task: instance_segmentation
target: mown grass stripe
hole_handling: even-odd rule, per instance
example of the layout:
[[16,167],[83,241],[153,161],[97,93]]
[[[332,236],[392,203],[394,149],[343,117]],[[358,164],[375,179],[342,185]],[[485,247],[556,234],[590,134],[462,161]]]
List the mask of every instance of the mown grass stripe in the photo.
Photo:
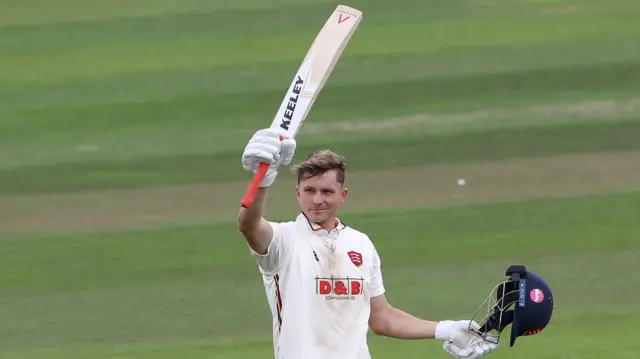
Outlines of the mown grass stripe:
[[[452,163],[513,158],[539,157],[569,153],[640,149],[640,121],[633,122],[580,124],[534,128],[522,128],[458,134],[447,136],[425,136],[405,137],[327,144],[330,148],[346,156],[352,171],[441,163]],[[223,181],[247,178],[239,163],[240,150],[216,154],[187,154],[171,156],[153,156],[117,161],[98,161],[62,164],[50,166],[32,166],[0,170],[0,195],[79,191],[92,189],[129,188]],[[297,150],[297,159],[324,146],[320,145],[311,147],[301,143]]]
[[[271,116],[282,99],[282,90],[268,90],[263,92],[224,94],[191,93],[180,96],[174,94],[165,99],[112,101],[82,105],[78,104],[65,104],[65,97],[58,99],[59,104],[31,110],[9,111],[4,114],[0,128],[0,167],[61,163],[71,161],[130,160],[134,157],[184,155],[208,153],[214,155],[219,152],[238,150],[254,131],[265,124],[265,116]],[[387,82],[328,85],[309,117],[309,124],[316,128],[328,121],[373,121],[424,113],[446,113],[505,108],[529,107],[532,103],[551,104],[562,102],[577,102],[589,99],[616,99],[633,98],[640,90],[640,62],[623,62],[598,64],[580,67],[566,67],[460,76],[448,76]],[[313,145],[331,144],[349,139],[336,132],[336,138],[318,139]],[[614,114],[592,120],[603,121],[629,119],[628,113],[620,116]],[[549,114],[551,120],[553,116],[563,116],[568,121],[573,115]],[[307,139],[304,129],[301,133],[301,144]],[[97,148],[95,152],[83,151],[87,146]],[[513,121],[519,121],[521,117],[514,117]]]
[[[272,27],[271,22],[278,23],[278,18],[264,22],[256,21],[265,28],[256,28],[256,33],[229,37],[224,35],[231,30],[210,29],[205,21],[206,32],[193,25],[185,26],[192,31],[178,31],[165,37],[162,29],[150,26],[148,38],[136,31],[134,36],[110,36],[103,39],[100,47],[84,46],[67,48],[63,45],[53,48],[45,59],[33,56],[33,49],[37,42],[11,42],[10,50],[0,60],[0,66],[12,67],[13,71],[0,73],[0,80],[12,83],[36,83],[40,81],[53,81],[58,82],[85,77],[120,75],[133,72],[185,70],[208,67],[286,62],[302,58],[326,19],[325,14],[312,22],[299,22],[294,32],[288,31],[270,34],[267,29]],[[523,18],[492,18],[441,20],[418,23],[399,22],[363,24],[363,29],[356,34],[345,53],[345,57],[359,55],[373,56],[381,54],[422,53],[437,53],[443,50],[461,48],[469,46],[484,47],[556,43],[560,37],[563,42],[596,39],[614,41],[640,35],[640,26],[633,15],[625,14],[580,14],[582,15]],[[237,22],[243,22],[252,20],[238,17]],[[424,33],[430,34],[429,41],[424,41]],[[54,43],[60,41],[61,36],[53,38]],[[278,15],[284,19],[285,11]],[[138,44],[131,39],[140,39]],[[283,29],[281,24],[275,28]]]

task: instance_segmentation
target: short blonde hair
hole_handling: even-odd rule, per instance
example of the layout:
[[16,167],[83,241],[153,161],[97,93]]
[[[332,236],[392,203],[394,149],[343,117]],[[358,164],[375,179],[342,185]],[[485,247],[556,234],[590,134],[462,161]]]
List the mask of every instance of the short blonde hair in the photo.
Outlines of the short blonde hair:
[[293,166],[293,170],[297,177],[298,184],[302,180],[310,178],[327,172],[332,170],[336,170],[336,180],[343,185],[344,185],[346,177],[346,167],[344,158],[331,150],[323,149],[310,154],[307,159]]

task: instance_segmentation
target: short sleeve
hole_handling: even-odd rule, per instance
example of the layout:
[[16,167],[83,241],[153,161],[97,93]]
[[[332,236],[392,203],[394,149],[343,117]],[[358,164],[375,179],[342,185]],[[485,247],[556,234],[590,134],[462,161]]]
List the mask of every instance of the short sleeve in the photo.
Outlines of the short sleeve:
[[249,248],[251,255],[256,261],[262,274],[272,275],[278,272],[289,253],[289,244],[284,235],[282,225],[281,223],[269,222],[273,230],[273,236],[267,249],[267,253],[263,255],[256,252],[250,247]]
[[383,282],[381,267],[381,260],[378,253],[374,248],[374,255],[373,262],[370,287],[371,287],[370,292],[370,297],[375,297],[384,294],[385,290]]

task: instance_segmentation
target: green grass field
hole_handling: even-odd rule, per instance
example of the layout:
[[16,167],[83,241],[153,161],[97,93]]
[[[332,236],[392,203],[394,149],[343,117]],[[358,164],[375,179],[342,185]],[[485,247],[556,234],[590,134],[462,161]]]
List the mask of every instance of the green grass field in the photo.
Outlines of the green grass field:
[[[325,0],[259,0],[211,1],[179,0],[80,1],[0,0],[0,197],[0,359],[175,359],[272,358],[270,317],[260,276],[233,221],[250,176],[241,169],[240,156],[251,133],[269,124],[293,75],[323,22],[338,3]],[[341,217],[350,225],[369,233],[382,256],[387,295],[391,303],[418,316],[435,320],[469,318],[511,264],[523,263],[546,278],[554,289],[556,309],[551,325],[537,336],[519,339],[515,348],[504,347],[491,358],[561,359],[639,358],[634,336],[640,317],[640,221],[640,3],[634,0],[445,0],[411,1],[353,0],[347,4],[364,10],[365,17],[315,105],[299,137],[295,162],[318,148],[332,148],[348,158],[350,195]],[[370,336],[373,358],[446,358],[437,341],[404,341]],[[284,172],[270,191],[269,219],[287,220],[297,215],[293,178]],[[466,178],[467,186],[456,186],[457,178]]]

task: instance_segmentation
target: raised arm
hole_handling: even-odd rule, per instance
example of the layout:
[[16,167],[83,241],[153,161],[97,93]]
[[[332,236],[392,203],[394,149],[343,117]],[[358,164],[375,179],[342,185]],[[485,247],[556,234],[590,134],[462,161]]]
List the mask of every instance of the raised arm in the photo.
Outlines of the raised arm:
[[264,216],[266,205],[267,187],[261,187],[258,191],[250,208],[241,207],[238,217],[238,228],[245,238],[250,248],[257,253],[263,255],[267,253],[267,249],[273,236],[273,229]]
[[261,162],[269,163],[270,167],[261,183],[256,195],[250,208],[241,207],[238,216],[238,228],[245,238],[250,248],[258,254],[265,255],[273,235],[273,228],[264,217],[266,208],[267,189],[274,182],[278,172],[278,168],[282,165],[288,165],[292,159],[297,145],[294,139],[285,139],[281,140],[278,132],[271,129],[264,129],[258,131],[254,134],[245,148],[242,158],[243,170],[255,173]]

